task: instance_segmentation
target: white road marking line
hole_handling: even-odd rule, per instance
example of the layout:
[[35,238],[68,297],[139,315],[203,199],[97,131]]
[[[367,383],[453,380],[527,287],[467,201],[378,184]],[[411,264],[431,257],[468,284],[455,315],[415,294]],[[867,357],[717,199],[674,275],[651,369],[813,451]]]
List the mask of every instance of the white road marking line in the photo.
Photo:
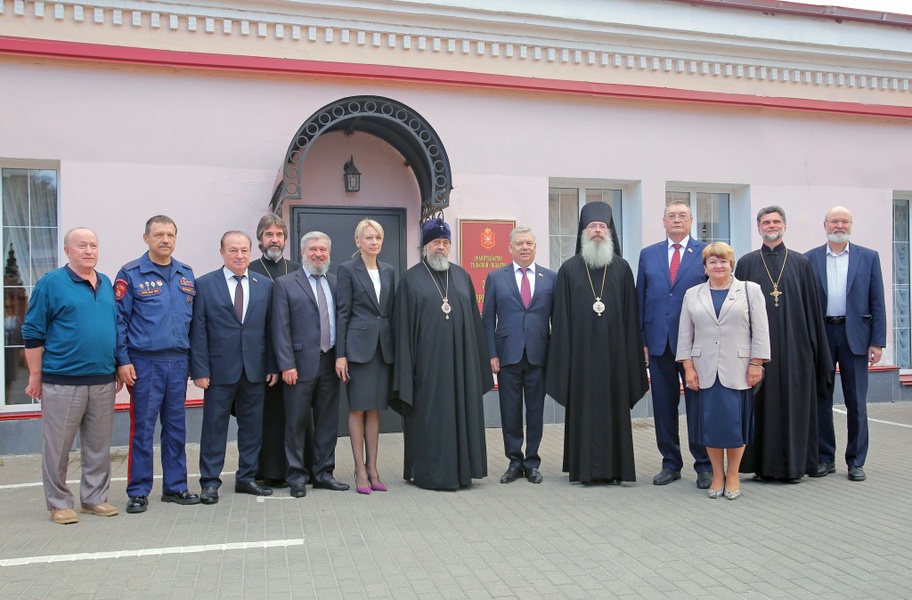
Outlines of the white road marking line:
[[9,559],[0,559],[0,567],[21,566],[25,565],[90,560],[125,558],[148,556],[160,556],[174,554],[186,554],[206,552],[221,552],[235,550],[243,550],[280,547],[300,546],[304,544],[304,538],[273,540],[258,542],[242,542],[193,546],[166,547],[91,553],[34,556]]
[[279,496],[272,495],[268,496],[256,496],[256,502],[261,503],[267,500],[299,500],[291,496]]
[[[896,426],[899,427],[912,429],[912,425],[871,418],[869,416],[868,421],[878,423]],[[846,410],[834,408],[833,411],[840,414],[847,415],[847,411]]]
[[[34,487],[38,487],[43,486],[43,482],[39,481],[37,482],[32,482],[13,484],[8,484],[0,485],[0,490],[11,489]],[[112,477],[110,481],[113,482],[128,482],[128,477]],[[67,485],[76,485],[80,484],[80,480],[67,480]],[[188,474],[188,480],[199,478],[199,474]],[[163,475],[154,475],[152,479],[162,479]]]

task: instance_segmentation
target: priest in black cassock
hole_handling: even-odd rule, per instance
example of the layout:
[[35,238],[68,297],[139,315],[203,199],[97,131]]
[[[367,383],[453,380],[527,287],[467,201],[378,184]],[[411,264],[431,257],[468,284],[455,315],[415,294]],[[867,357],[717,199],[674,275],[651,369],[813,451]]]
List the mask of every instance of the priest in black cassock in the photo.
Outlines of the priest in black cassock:
[[623,481],[636,481],[630,409],[647,393],[648,385],[633,274],[627,262],[616,251],[611,206],[601,202],[585,204],[581,212],[577,255],[564,262],[558,273],[555,291],[551,338],[546,373],[546,392],[566,408],[563,467],[571,482],[619,484]]
[[[267,388],[264,401],[263,424],[263,439],[259,459],[257,479],[262,480],[272,487],[284,487],[287,468],[284,445],[285,418],[283,394],[284,384],[281,380],[275,385]],[[266,276],[272,281],[280,277],[296,271],[302,267],[299,263],[287,260],[283,256],[288,234],[287,226],[278,215],[269,213],[261,218],[256,229],[256,235],[262,255],[258,260],[251,260],[248,270]],[[312,464],[312,452],[308,452],[306,460],[308,466]]]
[[805,474],[816,476],[818,465],[817,402],[820,396],[826,397],[828,386],[832,384],[832,371],[824,323],[810,262],[802,253],[790,251],[783,242],[786,225],[785,211],[779,206],[771,206],[759,210],[757,218],[758,230],[763,240],[761,248],[743,256],[738,262],[735,273],[737,279],[759,283],[766,301],[771,349],[771,359],[765,366],[765,374],[755,400],[755,426],[752,444],[748,443],[740,468],[741,473],[755,473],[755,478],[798,483]]
[[483,394],[494,387],[489,356],[473,284],[465,270],[449,262],[451,228],[441,219],[435,219],[422,224],[422,260],[405,273],[398,288],[394,318],[396,332],[393,397],[389,405],[404,417],[404,478],[425,489],[451,490],[470,485],[471,481],[487,476]]

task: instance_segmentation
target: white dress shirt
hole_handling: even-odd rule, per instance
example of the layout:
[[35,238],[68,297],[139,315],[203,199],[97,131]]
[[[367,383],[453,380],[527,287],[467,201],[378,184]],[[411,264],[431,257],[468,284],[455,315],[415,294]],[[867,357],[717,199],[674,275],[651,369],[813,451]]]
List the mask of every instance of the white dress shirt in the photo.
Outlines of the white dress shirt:
[[[236,292],[236,287],[238,283],[234,278],[236,274],[226,267],[223,267],[223,275],[225,276],[232,306],[234,304]],[[249,279],[248,272],[246,269],[240,282],[243,290],[243,314],[245,318],[248,307],[250,295],[249,290]]]
[[831,317],[846,316],[847,275],[849,263],[849,252],[850,244],[847,243],[845,249],[839,253],[834,253],[828,243],[826,247],[827,287],[827,303],[826,316]]

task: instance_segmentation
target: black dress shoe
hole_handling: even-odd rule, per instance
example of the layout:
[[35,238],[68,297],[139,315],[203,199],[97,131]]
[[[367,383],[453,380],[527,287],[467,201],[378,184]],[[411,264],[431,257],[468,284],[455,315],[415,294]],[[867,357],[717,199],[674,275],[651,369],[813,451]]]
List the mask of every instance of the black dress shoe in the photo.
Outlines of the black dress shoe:
[[713,475],[711,471],[705,471],[703,472],[698,472],[697,475],[696,485],[698,489],[708,489],[711,487]]
[[834,462],[821,462],[818,466],[817,472],[811,475],[813,477],[824,477],[829,474],[835,473],[836,467]]
[[290,493],[291,497],[298,498],[302,498],[306,496],[306,486],[302,484],[303,485],[290,485]]
[[146,496],[134,496],[129,498],[129,501],[125,512],[133,514],[145,512],[148,507],[148,501]]
[[202,488],[200,496],[200,502],[203,504],[210,505],[218,503],[219,499],[218,488],[212,486]]
[[653,479],[653,485],[666,485],[674,481],[681,479],[681,474],[679,470],[675,471],[665,468],[663,468]]
[[848,466],[848,479],[851,481],[861,482],[866,480],[866,475],[864,471],[862,466]]
[[313,487],[319,489],[325,489],[333,491],[345,491],[350,489],[349,485],[338,481],[334,478],[331,477],[321,481],[313,480]]
[[187,489],[176,493],[163,493],[161,498],[162,502],[170,502],[185,505],[194,505],[200,503],[200,499],[198,495],[190,492]]
[[236,482],[235,489],[235,493],[245,493],[258,496],[268,496],[273,494],[273,490],[268,487],[260,485],[254,481],[249,482]]
[[525,476],[528,481],[535,484],[539,484],[542,482],[543,478],[540,472],[537,468],[532,467],[525,469]]
[[511,466],[505,472],[500,479],[500,483],[504,484],[508,484],[514,482],[521,474],[520,468]]

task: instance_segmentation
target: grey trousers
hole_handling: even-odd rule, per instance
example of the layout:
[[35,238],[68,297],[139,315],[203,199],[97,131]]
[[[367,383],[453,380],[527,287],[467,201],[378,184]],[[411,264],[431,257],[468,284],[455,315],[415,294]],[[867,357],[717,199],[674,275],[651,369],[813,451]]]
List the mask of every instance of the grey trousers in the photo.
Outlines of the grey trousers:
[[115,382],[107,384],[82,386],[47,384],[42,384],[43,483],[48,510],[74,507],[74,498],[66,482],[69,456],[76,434],[80,434],[82,476],[80,490],[81,506],[94,506],[107,501],[111,472],[110,450],[113,424],[115,396]]

